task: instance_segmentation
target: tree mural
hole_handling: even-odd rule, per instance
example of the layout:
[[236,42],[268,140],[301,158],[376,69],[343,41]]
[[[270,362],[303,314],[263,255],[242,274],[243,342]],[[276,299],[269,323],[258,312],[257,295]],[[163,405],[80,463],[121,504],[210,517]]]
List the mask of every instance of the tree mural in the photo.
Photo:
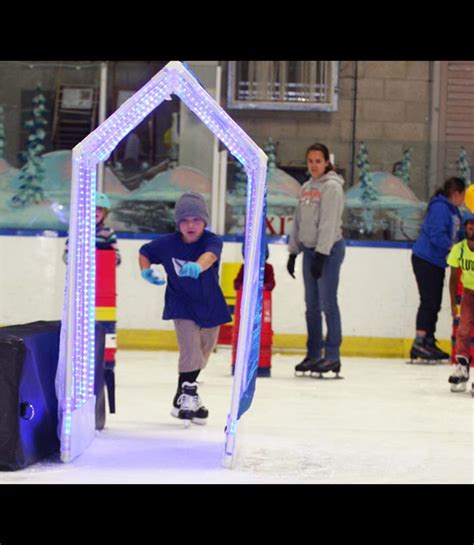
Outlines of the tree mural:
[[237,196],[246,196],[247,190],[247,176],[243,166],[238,160],[234,159],[235,171],[233,178],[234,187],[233,194]]
[[272,137],[269,137],[263,149],[267,155],[268,156],[267,171],[276,169],[277,168],[276,161],[276,145],[273,141]]
[[356,159],[359,170],[359,178],[361,190],[361,199],[363,204],[362,219],[362,224],[360,228],[362,232],[372,233],[374,229],[374,218],[375,212],[373,205],[378,199],[378,193],[373,183],[370,171],[370,167],[368,159],[368,152],[364,142],[361,142],[358,155],[357,155]]
[[42,155],[45,149],[44,141],[46,136],[46,132],[44,128],[47,122],[44,116],[46,111],[45,102],[47,101],[41,91],[40,85],[38,85],[36,90],[37,92],[32,101],[33,107],[33,116],[24,124],[29,133],[27,143],[26,150],[22,152],[20,158],[23,163],[20,175],[20,180],[21,184],[18,191],[11,199],[11,205],[18,208],[23,207],[32,203],[39,203],[44,200],[43,185],[45,177],[45,170]]
[[4,159],[5,157],[5,138],[4,119],[4,110],[2,105],[0,105],[0,160]]
[[410,176],[409,172],[411,164],[411,160],[412,148],[410,147],[405,149],[403,153],[403,157],[401,161],[396,164],[394,171],[394,175],[396,176],[406,184],[404,185],[409,185],[410,180]]

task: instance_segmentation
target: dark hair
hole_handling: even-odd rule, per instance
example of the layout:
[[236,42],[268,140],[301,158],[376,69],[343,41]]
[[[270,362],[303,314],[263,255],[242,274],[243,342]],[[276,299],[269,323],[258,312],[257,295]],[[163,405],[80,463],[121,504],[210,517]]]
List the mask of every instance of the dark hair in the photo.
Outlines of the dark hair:
[[309,152],[314,151],[320,151],[323,155],[325,161],[329,161],[329,163],[326,168],[325,170],[325,174],[330,171],[335,169],[335,168],[330,161],[330,157],[329,150],[324,144],[318,143],[313,143],[306,151],[306,159],[308,156]]
[[434,196],[442,195],[447,198],[450,198],[455,191],[461,193],[466,190],[466,186],[465,182],[462,178],[456,177],[449,177],[444,183],[443,187],[439,188],[435,191]]

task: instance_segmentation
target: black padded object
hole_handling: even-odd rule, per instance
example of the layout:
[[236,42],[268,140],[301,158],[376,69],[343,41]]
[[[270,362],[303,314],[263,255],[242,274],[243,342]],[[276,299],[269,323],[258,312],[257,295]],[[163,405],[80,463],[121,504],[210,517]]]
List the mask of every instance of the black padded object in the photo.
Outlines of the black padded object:
[[106,419],[105,385],[104,382],[104,365],[105,343],[106,331],[104,327],[100,322],[95,322],[95,369],[94,392],[96,396],[96,405],[95,409],[96,423],[96,429],[101,430],[104,428]]
[[60,322],[36,322],[28,324],[0,328],[0,469],[11,470],[24,468],[59,450],[59,441],[57,435],[57,402],[54,384],[58,358]]
[[[14,470],[21,469],[59,451],[57,404],[55,381],[59,351],[60,321],[40,321],[31,323],[0,328],[0,470]],[[103,429],[105,422],[104,368],[105,330],[100,324],[96,324],[95,332],[96,336],[95,357],[96,429]]]

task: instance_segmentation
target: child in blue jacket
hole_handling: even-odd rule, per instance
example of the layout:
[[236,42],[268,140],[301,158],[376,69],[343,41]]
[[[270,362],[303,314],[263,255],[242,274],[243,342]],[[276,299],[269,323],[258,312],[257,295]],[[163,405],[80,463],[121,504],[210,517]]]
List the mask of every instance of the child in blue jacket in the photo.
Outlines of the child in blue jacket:
[[461,227],[461,215],[458,207],[463,204],[465,193],[465,183],[462,178],[452,177],[446,180],[442,188],[438,189],[429,202],[427,212],[417,240],[413,247],[412,254],[412,264],[420,296],[420,302],[416,318],[416,336],[410,352],[410,357],[413,361],[418,358],[428,360],[448,359],[450,355],[438,348],[435,341],[435,334],[436,324],[441,305],[446,264],[446,259],[451,248],[462,236]]
[[166,282],[157,277],[151,268],[151,264],[162,264],[167,274],[167,282],[163,320],[173,320],[179,346],[178,379],[178,388],[173,400],[171,414],[185,421],[185,426],[192,422],[198,424],[206,424],[209,412],[198,395],[198,385],[196,381],[201,371],[206,365],[217,340],[220,325],[231,321],[231,316],[219,283],[218,271],[223,242],[217,235],[205,229],[209,221],[206,202],[200,194],[193,192],[186,192],[177,201],[175,207],[176,232],[153,240],[139,248],[139,263],[143,279],[157,286]]

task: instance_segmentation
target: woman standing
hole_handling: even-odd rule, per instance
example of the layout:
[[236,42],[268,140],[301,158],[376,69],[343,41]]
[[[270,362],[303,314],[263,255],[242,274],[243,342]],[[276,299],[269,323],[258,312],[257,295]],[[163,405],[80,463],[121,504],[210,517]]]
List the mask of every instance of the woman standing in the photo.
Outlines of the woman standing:
[[[342,234],[342,216],[344,205],[343,178],[337,174],[331,162],[328,147],[317,142],[308,148],[306,154],[307,167],[312,177],[300,188],[299,200],[294,217],[293,230],[289,240],[289,257],[287,267],[289,274],[294,278],[295,261],[298,254],[303,252],[303,274],[305,293],[307,335],[307,354],[303,361],[295,367],[295,371],[307,371],[323,373],[330,371],[339,372],[341,366],[340,359],[340,347],[342,340],[341,321],[337,297],[340,269],[345,253],[345,244]],[[321,313],[324,313],[327,327],[327,337],[323,339]]]
[[465,193],[465,183],[462,178],[452,177],[445,181],[443,187],[438,190],[429,202],[427,212],[417,240],[412,251],[412,264],[420,296],[420,302],[416,318],[416,336],[410,351],[410,358],[413,360],[418,358],[428,360],[450,358],[449,354],[439,349],[435,342],[435,332],[437,319],[441,306],[447,256],[453,244],[459,240],[461,224],[461,215],[458,207],[463,204]]

